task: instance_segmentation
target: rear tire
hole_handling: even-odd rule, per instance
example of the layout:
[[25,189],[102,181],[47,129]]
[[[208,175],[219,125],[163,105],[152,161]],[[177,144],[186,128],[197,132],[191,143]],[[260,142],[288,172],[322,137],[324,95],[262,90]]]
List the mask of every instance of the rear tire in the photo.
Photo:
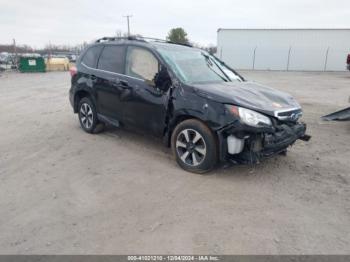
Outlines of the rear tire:
[[203,174],[213,169],[217,163],[218,155],[218,148],[215,136],[211,130],[206,125],[200,121],[195,119],[188,119],[177,125],[172,134],[171,141],[172,150],[177,162],[184,170],[195,173]]
[[95,134],[103,131],[104,127],[104,124],[99,121],[97,117],[97,112],[94,104],[91,100],[91,99],[87,97],[83,97],[79,102],[78,109],[78,113],[79,121],[81,126],[84,131],[91,134]]

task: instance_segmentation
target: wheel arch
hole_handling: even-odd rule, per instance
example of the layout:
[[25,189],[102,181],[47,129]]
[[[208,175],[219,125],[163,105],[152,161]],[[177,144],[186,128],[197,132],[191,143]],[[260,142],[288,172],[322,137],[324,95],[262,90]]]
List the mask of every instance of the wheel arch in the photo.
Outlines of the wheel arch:
[[[78,112],[78,108],[79,102],[82,98],[87,97],[91,98],[92,100],[92,96],[91,93],[83,89],[81,90],[79,90],[75,93],[74,98],[74,103],[73,110],[74,108],[74,113],[77,113]],[[94,99],[93,102],[95,102]]]
[[218,142],[218,136],[216,131],[212,128],[208,122],[208,121],[203,120],[202,118],[196,115],[192,114],[180,114],[178,115],[177,115],[172,119],[169,122],[168,128],[164,137],[165,139],[165,144],[167,147],[171,147],[171,137],[173,132],[177,125],[184,121],[189,119],[193,119],[197,120],[201,122],[205,125],[211,130],[215,137]]

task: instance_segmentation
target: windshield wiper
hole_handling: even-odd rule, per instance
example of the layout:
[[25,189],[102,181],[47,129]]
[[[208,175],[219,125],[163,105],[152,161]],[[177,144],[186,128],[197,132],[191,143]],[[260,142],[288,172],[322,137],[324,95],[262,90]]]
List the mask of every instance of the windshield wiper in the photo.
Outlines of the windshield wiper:
[[212,55],[214,58],[216,60],[223,66],[225,67],[231,71],[236,75],[237,75],[240,80],[244,82],[245,81],[246,81],[244,77],[237,72],[237,71],[233,69],[224,62],[214,55]]
[[226,77],[224,77],[213,69],[213,62],[208,55],[206,55],[203,53],[201,53],[205,58],[208,66],[210,69],[211,70],[223,80],[226,82],[228,82],[229,81],[227,76],[215,62],[214,63],[224,75]]

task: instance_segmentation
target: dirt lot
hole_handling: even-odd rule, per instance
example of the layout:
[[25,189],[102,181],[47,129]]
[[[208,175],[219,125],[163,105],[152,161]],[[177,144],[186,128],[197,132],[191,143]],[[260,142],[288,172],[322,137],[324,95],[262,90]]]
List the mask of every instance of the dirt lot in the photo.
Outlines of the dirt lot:
[[323,122],[318,119],[323,114],[348,106],[347,100],[350,93],[350,73],[242,72],[246,77],[289,92],[297,98],[304,108],[304,120],[308,125],[312,140],[308,143],[300,141],[293,146],[286,157],[280,156],[268,160],[257,166],[238,166],[217,170],[205,176],[188,173],[180,169],[173,160],[169,149],[163,147],[161,142],[142,135],[119,129],[111,129],[99,135],[89,135],[82,131],[68,101],[69,74],[65,72],[40,74],[3,74],[0,79],[0,253],[41,254],[162,254],[166,253],[269,254],[349,254],[350,249],[350,123]]

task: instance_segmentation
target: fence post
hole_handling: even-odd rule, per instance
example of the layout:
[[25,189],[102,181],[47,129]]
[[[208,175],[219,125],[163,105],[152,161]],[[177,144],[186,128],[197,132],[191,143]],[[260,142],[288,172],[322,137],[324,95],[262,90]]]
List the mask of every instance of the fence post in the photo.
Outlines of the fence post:
[[288,53],[287,64],[287,71],[289,71],[290,58],[291,52],[292,47],[290,46]]
[[255,63],[256,53],[257,45],[254,49],[253,58],[253,70],[255,70]]
[[328,46],[326,53],[325,62],[324,67],[324,71],[326,71],[328,59],[328,55],[330,47]]

